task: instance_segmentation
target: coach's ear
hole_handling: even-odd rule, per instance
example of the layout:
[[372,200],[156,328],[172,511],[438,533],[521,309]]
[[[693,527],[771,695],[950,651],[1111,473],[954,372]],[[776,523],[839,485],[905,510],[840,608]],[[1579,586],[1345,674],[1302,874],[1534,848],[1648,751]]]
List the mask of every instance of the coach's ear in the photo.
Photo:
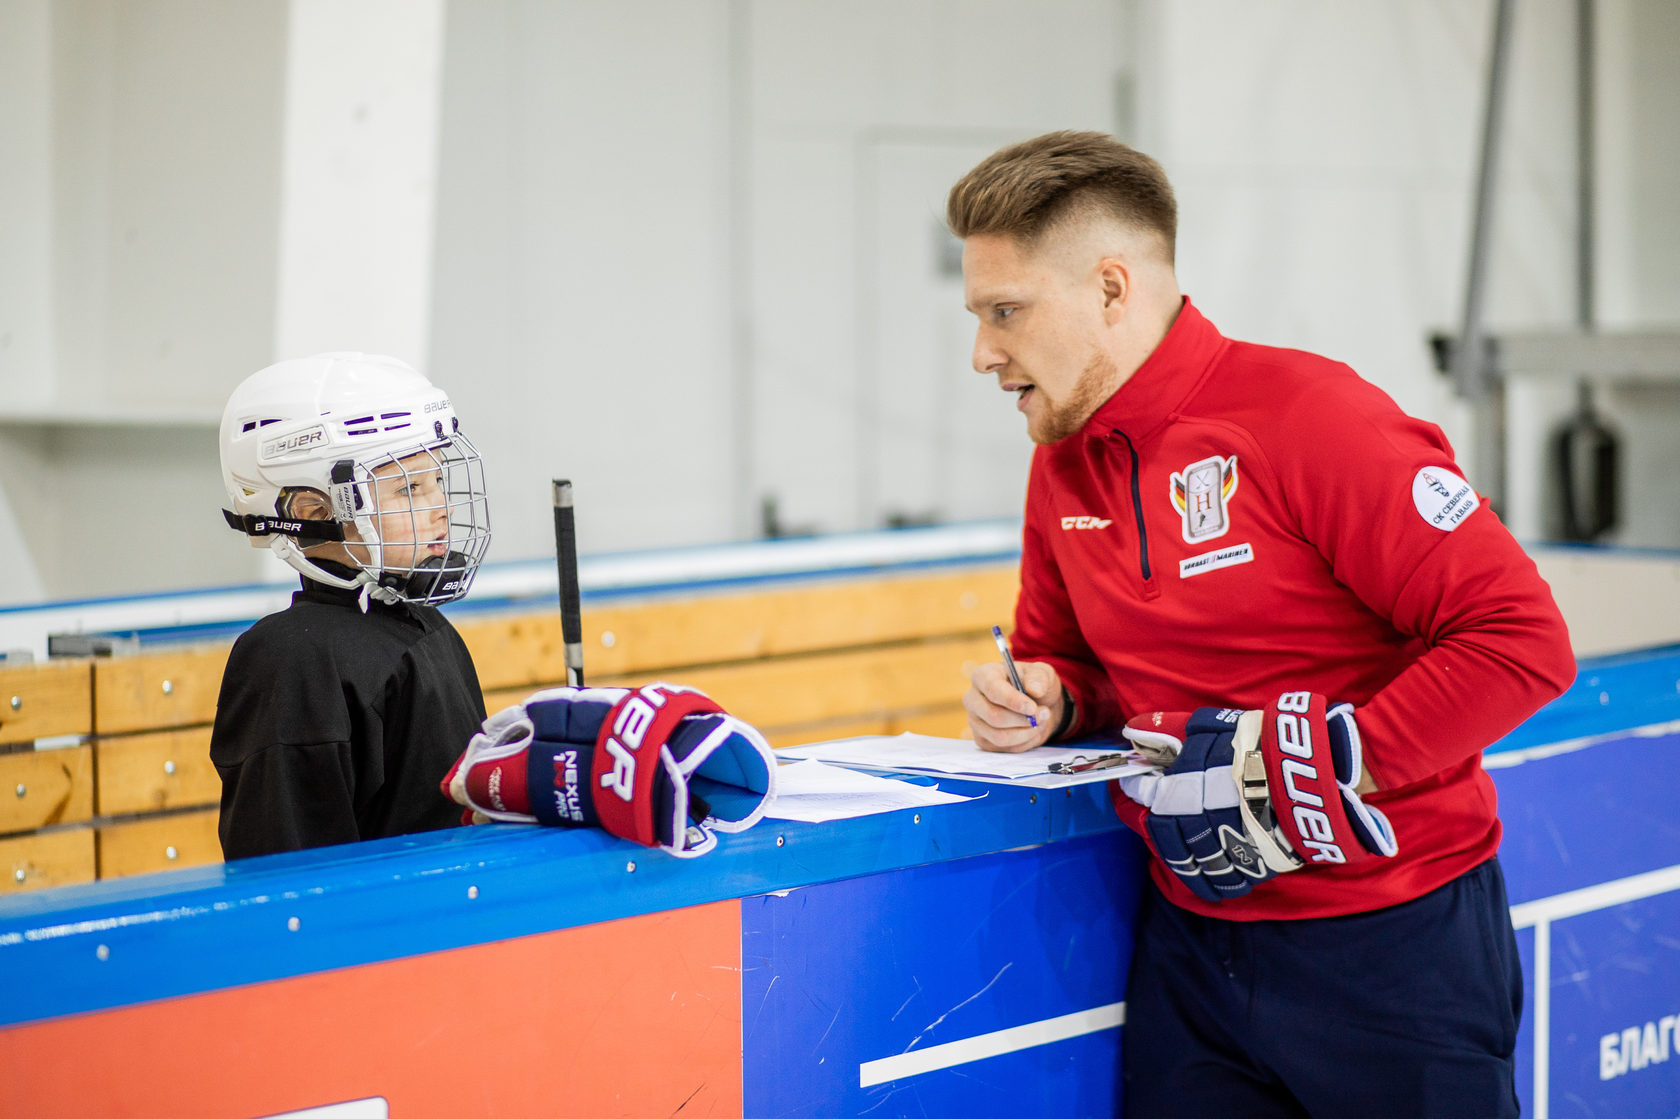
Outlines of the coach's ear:
[[1103,301],[1103,312],[1105,323],[1110,326],[1117,325],[1124,316],[1132,288],[1132,279],[1129,267],[1120,257],[1109,256],[1102,259],[1098,267],[1098,275]]

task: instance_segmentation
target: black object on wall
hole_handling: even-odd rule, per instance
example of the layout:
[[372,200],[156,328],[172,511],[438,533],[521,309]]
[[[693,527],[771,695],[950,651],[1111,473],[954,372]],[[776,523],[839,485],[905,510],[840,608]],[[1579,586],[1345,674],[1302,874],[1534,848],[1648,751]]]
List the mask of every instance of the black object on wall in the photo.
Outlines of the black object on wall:
[[1616,526],[1619,514],[1619,438],[1597,413],[1593,405],[1591,385],[1583,379],[1579,385],[1578,409],[1554,435],[1554,458],[1561,501],[1561,533],[1564,539],[1583,542],[1595,540]]

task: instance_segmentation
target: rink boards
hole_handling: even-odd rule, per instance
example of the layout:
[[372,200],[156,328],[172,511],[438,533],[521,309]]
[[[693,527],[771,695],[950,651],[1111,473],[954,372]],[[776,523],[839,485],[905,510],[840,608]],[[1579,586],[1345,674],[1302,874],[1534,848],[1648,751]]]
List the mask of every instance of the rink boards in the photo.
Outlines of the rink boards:
[[[1100,785],[1053,791],[946,784],[984,797],[960,804],[820,825],[766,823],[687,863],[589,832],[479,828],[11,897],[0,906],[0,1115],[275,1115],[317,1108],[334,1119],[443,1114],[708,1115],[1114,1115],[1131,915],[1143,872],[1139,843],[1114,822]],[[1671,1116],[1680,1111],[1680,813],[1680,653],[1670,650],[1586,663],[1573,690],[1488,754],[1507,830],[1502,856],[1529,985],[1518,1062],[1525,1116]]]

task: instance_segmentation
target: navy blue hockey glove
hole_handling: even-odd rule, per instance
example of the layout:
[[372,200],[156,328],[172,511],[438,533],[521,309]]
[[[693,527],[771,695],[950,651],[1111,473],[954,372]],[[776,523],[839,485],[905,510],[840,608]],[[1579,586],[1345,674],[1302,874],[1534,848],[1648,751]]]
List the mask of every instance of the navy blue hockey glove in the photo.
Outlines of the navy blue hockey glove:
[[1244,713],[1245,724],[1235,739],[1238,772],[1244,789],[1243,809],[1253,832],[1262,838],[1262,853],[1269,853],[1263,840],[1272,836],[1299,865],[1355,864],[1398,853],[1397,841],[1388,819],[1377,807],[1366,804],[1354,788],[1363,770],[1362,742],[1350,703],[1329,704],[1322,695],[1300,691],[1286,693],[1262,711]]
[[1267,865],[1246,826],[1239,804],[1232,743],[1241,711],[1205,707],[1191,713],[1154,713],[1131,720],[1122,732],[1144,755],[1168,763],[1160,770],[1120,778],[1121,789],[1133,800],[1150,810],[1144,821],[1152,846],[1169,867],[1191,891],[1208,902],[1247,894],[1255,884],[1278,873]]
[[473,822],[507,821],[562,826],[591,826],[685,858],[701,855],[716,845],[715,831],[740,832],[760,820],[773,794],[776,765],[772,749],[756,729],[725,712],[701,692],[658,682],[634,690],[615,688],[560,688],[543,691],[488,718],[442,782],[444,794],[466,807]]
[[1144,822],[1158,853],[1190,890],[1209,902],[1239,896],[1273,876],[1309,865],[1346,864],[1398,852],[1394,833],[1382,811],[1365,803],[1354,788],[1362,769],[1361,742],[1350,704],[1327,705],[1321,696],[1294,691],[1261,711],[1203,708],[1191,713],[1154,713],[1132,719],[1122,733],[1144,754],[1163,764],[1160,771],[1121,778],[1122,792],[1150,810]]

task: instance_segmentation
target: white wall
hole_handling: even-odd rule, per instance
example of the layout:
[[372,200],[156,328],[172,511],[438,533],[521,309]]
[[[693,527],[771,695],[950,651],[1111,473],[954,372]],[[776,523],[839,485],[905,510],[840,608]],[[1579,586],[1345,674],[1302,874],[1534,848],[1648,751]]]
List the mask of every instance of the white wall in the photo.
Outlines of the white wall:
[[[0,7],[0,399],[6,406],[0,412],[41,406],[51,384],[45,373],[53,367],[52,303],[50,287],[52,244],[50,229],[52,140],[50,102],[44,95],[51,77],[51,29],[46,0]],[[37,521],[16,486],[0,486],[0,568],[8,572],[6,601],[33,601],[45,593],[39,567],[20,526]],[[0,424],[0,479],[21,479],[38,472],[37,436]]]
[[[1181,194],[1181,282],[1228,334],[1321,352],[1351,364],[1408,410],[1442,423],[1458,445],[1469,439],[1447,380],[1432,373],[1425,337],[1431,329],[1457,330],[1462,302],[1492,5],[1458,0],[1370,5],[1311,0],[1254,4],[1231,0],[1156,5],[1144,85],[1153,92],[1145,143],[1160,153]],[[1572,95],[1567,81],[1571,0],[1523,0],[1516,20],[1505,150],[1487,305],[1490,330],[1571,320]]]
[[[1600,319],[1609,326],[1680,329],[1680,124],[1680,5],[1664,0],[1622,0],[1604,5],[1602,20],[1600,139],[1602,157],[1608,168],[1601,183]],[[1671,377],[1663,384],[1615,385],[1600,393],[1601,406],[1622,437],[1625,476],[1623,526],[1610,537],[1616,543],[1673,548],[1680,545],[1680,500],[1675,499],[1669,480],[1680,476],[1680,377]]]
[[[827,4],[794,0],[647,0],[621,5],[504,2],[452,5],[446,63],[433,373],[451,389],[492,463],[498,514],[496,555],[535,555],[553,547],[543,510],[550,477],[574,479],[584,547],[603,550],[710,541],[757,533],[761,499],[774,495],[786,526],[831,531],[877,526],[889,515],[972,517],[1017,511],[1026,452],[1015,418],[970,377],[959,283],[937,269],[943,194],[957,176],[1000,143],[1060,125],[1113,128],[1110,92],[1123,51],[1111,0],[1046,3],[1023,30],[1010,3]],[[1008,50],[1020,59],[1004,76],[976,82],[975,67]]]
[[422,368],[427,365],[437,169],[437,144],[444,14],[443,0],[292,0],[287,24],[274,341],[276,358],[345,349],[391,354]]
[[[409,8],[392,0],[15,0],[0,7],[0,528],[1,603],[232,582],[269,573],[218,521],[213,419],[234,382],[295,347],[387,348],[429,367],[490,459],[498,560],[549,553],[548,479],[575,480],[583,549],[595,552],[755,536],[766,496],[786,528],[837,531],[908,519],[1009,515],[1019,510],[1028,448],[1010,403],[967,369],[971,330],[940,218],[948,184],[996,146],[1056,127],[1111,129],[1161,158],[1181,193],[1181,277],[1200,306],[1230,335],[1318,350],[1351,363],[1410,410],[1444,425],[1468,461],[1468,422],[1423,345],[1429,330],[1457,328],[1492,0],[1048,0],[1027,8],[998,0],[447,0]],[[1680,325],[1679,30],[1670,0],[1601,0],[1600,319],[1609,325]],[[1491,329],[1568,324],[1572,318],[1572,0],[1526,0],[1518,6],[1504,173],[1488,295]],[[1665,481],[1680,466],[1673,391],[1609,392],[1604,403],[1631,438],[1638,517],[1624,541],[1680,545]],[[1542,439],[1572,394],[1540,389],[1519,400],[1511,488],[1527,495],[1518,530],[1540,531]],[[112,553],[111,521],[140,509],[144,518]]]
[[961,281],[948,265],[954,247],[943,227],[944,195],[957,178],[998,146],[1057,127],[1116,129],[1114,85],[1129,69],[1121,5],[1103,0],[1064,0],[1035,4],[1028,19],[1017,4],[992,2],[821,4],[767,2],[751,6],[751,318],[753,396],[759,410],[751,482],[753,495],[775,494],[786,523],[825,530],[878,527],[889,518],[955,518],[1018,513],[1029,449],[1009,400],[969,369],[972,321],[962,309]]
[[20,255],[0,254],[0,334],[17,342],[0,348],[0,552],[10,576],[0,601],[18,602],[234,581],[252,572],[248,549],[229,550],[214,511],[221,499],[213,422],[236,370],[239,377],[269,360],[274,309],[280,67],[285,50],[284,6],[177,0],[23,0],[0,6],[1,134],[24,137],[17,166],[0,175],[0,242],[21,245]]
[[450,5],[445,60],[432,374],[455,398],[462,422],[485,454],[493,504],[493,559],[553,554],[549,480],[568,476],[576,486],[581,547],[588,551],[729,538],[730,450],[738,432],[732,408],[727,7],[708,0],[641,0],[619,4],[490,1]]

